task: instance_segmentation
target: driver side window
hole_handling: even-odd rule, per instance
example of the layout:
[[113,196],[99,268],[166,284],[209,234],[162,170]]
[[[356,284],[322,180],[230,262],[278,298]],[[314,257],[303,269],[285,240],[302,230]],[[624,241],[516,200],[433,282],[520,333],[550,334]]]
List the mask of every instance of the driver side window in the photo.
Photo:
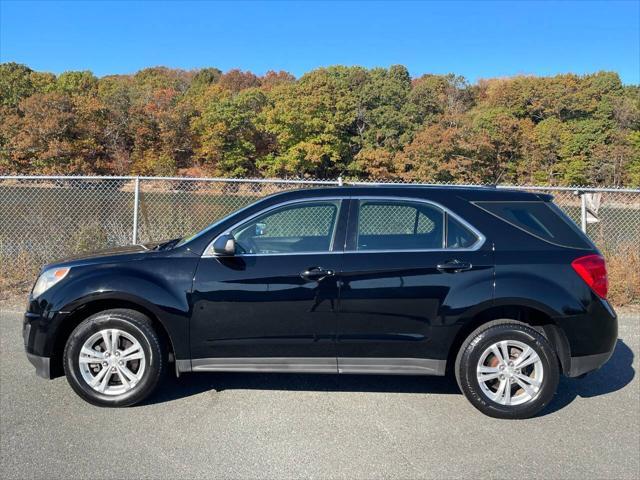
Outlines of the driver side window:
[[277,208],[261,215],[234,229],[232,233],[236,241],[236,247],[240,254],[268,254],[326,252],[330,251],[337,220],[340,200],[325,201],[303,202]]

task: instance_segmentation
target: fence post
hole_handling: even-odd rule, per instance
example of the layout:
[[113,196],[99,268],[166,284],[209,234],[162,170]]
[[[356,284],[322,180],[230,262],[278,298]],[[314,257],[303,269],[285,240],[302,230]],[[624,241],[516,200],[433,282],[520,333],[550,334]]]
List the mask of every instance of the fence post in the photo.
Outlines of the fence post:
[[587,216],[586,199],[586,195],[585,191],[580,193],[581,203],[581,228],[584,233],[587,233]]
[[138,219],[139,199],[139,178],[137,175],[134,180],[134,194],[133,217],[133,223],[132,240],[132,244],[137,244]]
[[338,186],[343,186],[343,179],[341,175],[339,177],[338,175],[337,183],[338,181]]

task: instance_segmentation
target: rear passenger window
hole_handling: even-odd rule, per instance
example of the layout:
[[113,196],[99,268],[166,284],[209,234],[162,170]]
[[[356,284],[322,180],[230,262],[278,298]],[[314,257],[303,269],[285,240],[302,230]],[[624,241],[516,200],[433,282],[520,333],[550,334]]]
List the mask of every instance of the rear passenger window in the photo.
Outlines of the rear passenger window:
[[470,248],[478,241],[478,237],[466,227],[457,220],[449,215],[447,215],[447,248],[458,249]]
[[444,215],[441,210],[429,205],[409,202],[393,201],[379,201],[361,201],[358,220],[357,245],[357,250],[395,250],[436,249],[443,248],[444,234]]
[[578,230],[571,220],[551,203],[542,201],[516,201],[512,202],[476,202],[476,205],[506,222],[540,239],[562,246],[585,249],[591,247],[590,242],[582,232]]
[[479,236],[457,219],[435,206],[420,202],[393,200],[364,200],[359,202],[359,209],[357,231],[357,251],[376,250],[422,250],[459,249],[472,248],[480,240]]

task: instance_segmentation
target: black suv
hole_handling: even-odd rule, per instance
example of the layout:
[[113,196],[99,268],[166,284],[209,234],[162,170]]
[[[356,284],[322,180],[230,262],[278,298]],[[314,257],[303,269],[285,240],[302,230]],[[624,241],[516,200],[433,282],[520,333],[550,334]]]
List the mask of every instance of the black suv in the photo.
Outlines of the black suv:
[[155,244],[131,246],[57,262],[44,267],[31,293],[23,330],[26,353],[40,375],[50,379],[64,373],[73,389],[85,400],[101,406],[127,406],[141,401],[153,391],[164,372],[281,372],[418,375],[455,374],[459,386],[471,403],[485,414],[503,418],[532,417],[550,402],[557,388],[560,373],[576,378],[598,368],[610,358],[617,339],[617,318],[607,299],[607,275],[604,260],[589,239],[545,195],[488,188],[389,186],[349,187],[290,191],[265,198],[217,222],[192,237]]

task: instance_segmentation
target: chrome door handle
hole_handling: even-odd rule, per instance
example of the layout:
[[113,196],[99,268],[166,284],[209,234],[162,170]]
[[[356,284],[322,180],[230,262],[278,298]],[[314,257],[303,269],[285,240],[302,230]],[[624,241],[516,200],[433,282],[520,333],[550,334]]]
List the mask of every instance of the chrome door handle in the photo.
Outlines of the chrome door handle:
[[441,272],[456,273],[469,270],[472,268],[472,264],[468,262],[462,262],[458,260],[449,260],[441,264],[439,264],[435,267]]
[[335,274],[334,270],[329,269],[325,269],[321,267],[311,267],[300,273],[301,277],[308,280],[320,280],[326,277],[334,276]]

